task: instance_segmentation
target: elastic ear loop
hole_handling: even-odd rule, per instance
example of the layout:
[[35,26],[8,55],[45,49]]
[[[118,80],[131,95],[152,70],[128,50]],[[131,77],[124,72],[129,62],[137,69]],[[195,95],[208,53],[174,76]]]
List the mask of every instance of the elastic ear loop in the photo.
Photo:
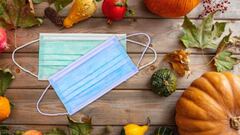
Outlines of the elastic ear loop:
[[[12,60],[16,66],[17,66],[22,70],[27,73],[28,73],[33,76],[37,78],[38,78],[38,76],[30,71],[24,68],[17,63],[15,59],[15,53],[19,50],[31,45],[31,44],[35,43],[39,41],[39,39],[35,39],[37,40],[34,40],[23,45],[15,49],[12,54]],[[49,84],[44,91],[38,100],[37,103],[36,107],[38,112],[43,115],[50,116],[56,116],[65,115],[69,113],[54,113],[56,114],[45,113],[40,110],[39,105],[44,96],[50,87],[51,85]]]
[[[135,34],[131,34],[126,37],[130,37],[139,35],[143,35],[147,37],[148,38],[148,42],[146,44],[139,42],[129,39],[127,39],[127,41],[138,45],[143,46],[145,47],[144,51],[142,53],[141,58],[140,56],[138,63],[137,61],[137,65],[139,68],[139,70],[141,70],[154,63],[155,61],[156,63],[157,57],[157,53],[154,48],[150,47],[151,42],[151,38],[148,34],[144,33],[133,33]],[[143,59],[143,58],[146,53],[147,49],[153,50],[152,51],[154,54],[154,59],[150,62],[140,67],[139,66]]]
[[40,103],[47,92],[48,90],[51,86],[49,83],[48,86],[47,86],[38,100],[36,106],[38,112],[43,115],[48,116],[59,116],[66,115],[69,113],[46,113],[41,111],[40,106],[39,108]]
[[33,76],[37,78],[38,78],[38,76],[30,71],[24,68],[17,63],[15,59],[15,53],[19,50],[31,45],[31,44],[35,43],[39,41],[39,39],[35,39],[37,40],[34,40],[23,45],[15,49],[12,54],[12,60],[16,66],[17,66],[22,70],[27,73],[28,73]]

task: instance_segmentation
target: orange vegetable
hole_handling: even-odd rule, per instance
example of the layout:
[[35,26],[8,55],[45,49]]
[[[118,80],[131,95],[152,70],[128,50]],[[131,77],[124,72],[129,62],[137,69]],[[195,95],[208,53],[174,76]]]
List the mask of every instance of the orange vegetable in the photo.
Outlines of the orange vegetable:
[[22,134],[24,135],[43,135],[40,131],[36,130],[27,130],[27,131]]
[[193,82],[190,87],[187,88],[177,103],[176,108],[176,122],[178,129],[180,135],[239,135],[240,125],[240,77],[229,72],[217,73],[219,72],[207,72],[199,78],[194,81]]
[[7,97],[0,96],[0,122],[8,118],[11,112],[10,102],[9,101]]
[[200,3],[200,0],[144,0],[144,2],[148,9],[153,13],[162,17],[168,17],[172,18],[176,17],[185,16],[187,14]]
[[87,19],[89,18],[95,13],[96,9],[96,4],[94,0],[75,0],[75,1],[72,6],[68,15],[64,20],[64,24],[65,28],[69,28],[73,26],[73,24],[74,24]]

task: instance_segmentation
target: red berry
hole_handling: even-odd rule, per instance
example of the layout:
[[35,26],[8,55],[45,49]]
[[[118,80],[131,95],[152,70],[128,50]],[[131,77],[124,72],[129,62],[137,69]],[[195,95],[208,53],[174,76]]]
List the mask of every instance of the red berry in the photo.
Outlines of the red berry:
[[219,11],[220,12],[225,13],[223,12],[227,10],[230,3],[229,0],[203,0],[203,4],[204,10],[199,16],[200,17],[202,17],[209,14],[210,13]]

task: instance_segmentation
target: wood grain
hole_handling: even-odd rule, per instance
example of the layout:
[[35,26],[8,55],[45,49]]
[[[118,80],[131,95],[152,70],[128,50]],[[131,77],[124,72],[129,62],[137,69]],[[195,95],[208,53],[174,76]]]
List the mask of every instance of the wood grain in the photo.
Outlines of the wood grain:
[[[49,125],[6,125],[9,127],[10,131],[11,132],[15,132],[17,130],[21,130],[25,131],[31,129],[39,130],[40,131],[44,133],[48,132],[52,129],[54,128],[58,128],[65,131],[66,134],[69,135],[69,130],[67,126],[61,126],[55,125],[57,126]],[[93,126],[93,128],[91,134],[92,135],[106,135],[104,131],[105,131],[106,127],[107,126]],[[110,126],[111,133],[107,135],[120,135],[122,128],[122,126]],[[145,134],[147,135],[151,135],[154,131],[155,129],[159,127],[160,126],[150,126],[150,127],[147,133]],[[171,128],[176,131],[176,127],[169,127]]]
[[[175,125],[174,120],[175,106],[176,102],[182,93],[182,91],[178,91],[173,94],[168,98],[160,97],[152,92],[150,91],[133,90],[129,90],[121,91],[117,90],[110,92],[95,102],[89,105],[79,112],[72,118],[78,119],[85,115],[89,115],[92,119],[93,125],[124,125],[128,123],[133,123],[142,124],[146,123],[147,117],[150,117],[152,125]],[[11,100],[14,103],[15,107],[9,119],[3,122],[6,124],[47,124],[51,125],[60,124],[68,124],[66,116],[51,117],[43,116],[37,112],[36,107],[36,103],[43,90],[37,89],[9,89],[6,94]],[[62,104],[57,97],[53,90],[49,90],[41,103],[41,107],[43,111],[52,112],[66,112]]]
[[[48,81],[38,81],[37,79],[22,71],[19,72],[19,68],[18,68],[12,63],[11,56],[10,54],[3,54],[5,55],[0,55],[1,60],[0,63],[0,67],[6,68],[10,68],[12,70],[16,77],[11,86],[11,88],[39,88],[43,89],[44,88],[48,85]],[[168,67],[168,63],[164,62],[163,59],[164,55],[159,54],[158,57],[157,61],[152,65],[146,68],[130,79],[119,86],[117,89],[149,89],[150,87],[149,83],[152,75],[157,69],[161,68]],[[211,56],[193,55],[192,54],[190,58],[191,60],[190,64],[193,70],[191,75],[188,77],[179,78],[178,83],[178,89],[183,89],[190,85],[191,82],[205,72],[208,71],[215,70],[210,67],[211,66],[204,65],[210,60]],[[21,53],[16,55],[16,59],[18,63],[27,69],[28,69],[36,74],[37,74],[38,70],[38,55],[34,53]],[[146,54],[144,60],[142,64],[146,63],[152,60],[153,58],[153,54]],[[130,54],[130,56],[136,64],[140,56],[140,54]]]
[[[26,43],[39,38],[39,33],[126,33],[128,34],[140,32],[144,32],[152,36],[152,45],[158,53],[165,53],[173,51],[177,49],[184,48],[182,44],[180,43],[179,38],[183,33],[181,29],[181,25],[184,20],[178,19],[175,20],[171,19],[167,20],[157,19],[138,19],[136,22],[131,19],[127,19],[120,22],[117,22],[112,25],[107,25],[104,19],[97,18],[93,18],[76,25],[75,27],[68,29],[61,30],[61,31],[48,20],[45,20],[45,23],[40,27],[36,27],[29,29],[18,29],[16,33],[16,43],[14,40],[14,33],[10,31],[10,44],[11,42],[10,49],[7,51],[12,52],[16,46],[20,46]],[[233,35],[239,35],[240,31],[239,24],[240,26],[240,21],[231,21],[233,22],[227,21],[230,23],[226,29],[226,32],[229,28],[233,30]],[[142,53],[142,48],[135,45],[128,44],[128,53]],[[38,45],[35,44],[28,48],[22,49],[21,52],[38,52]],[[146,39],[140,36],[133,39],[140,42],[146,42]],[[191,51],[194,53],[201,54],[203,51],[194,49]],[[214,50],[206,50],[206,53],[210,53],[214,52]]]
[[[151,75],[159,68],[168,67],[168,64],[162,61],[165,54],[174,50],[184,48],[178,40],[182,33],[181,25],[184,19],[180,18],[169,19],[165,18],[161,18],[150,13],[143,4],[143,0],[129,0],[129,6],[137,12],[136,16],[129,17],[119,22],[115,22],[111,25],[106,25],[106,20],[101,12],[101,3],[98,3],[98,8],[96,14],[90,19],[80,23],[72,28],[60,30],[51,23],[48,19],[44,19],[44,24],[40,27],[36,27],[29,29],[18,29],[16,32],[16,40],[14,37],[14,31],[10,31],[8,34],[10,49],[5,53],[0,54],[0,68],[10,68],[16,77],[6,94],[15,105],[10,118],[1,124],[8,124],[12,131],[19,129],[25,130],[28,129],[37,129],[43,131],[47,131],[55,126],[68,132],[66,116],[52,117],[41,116],[36,110],[36,103],[39,97],[48,83],[47,81],[40,81],[21,71],[14,65],[11,59],[11,53],[15,48],[39,37],[39,33],[125,33],[129,34],[139,32],[144,32],[150,34],[153,40],[152,46],[156,49],[159,54],[157,62],[143,70],[133,77],[82,110],[74,116],[75,120],[85,115],[92,116],[94,128],[92,135],[99,135],[106,125],[113,125],[113,133],[110,135],[119,135],[122,126],[129,123],[145,124],[147,117],[150,117],[153,125],[147,135],[148,135],[157,127],[161,125],[175,126],[174,117],[176,103],[185,88],[189,86],[192,81],[198,77],[204,72],[214,70],[211,66],[204,65],[211,59],[214,50],[205,50],[206,55],[202,56],[202,51],[194,49],[192,51],[191,60],[190,64],[193,71],[189,77],[179,78],[178,82],[177,91],[169,97],[166,98],[160,97],[150,91],[150,87],[149,83]],[[231,0],[231,5],[228,11],[223,14],[217,13],[216,19],[229,22],[228,28],[232,29],[235,35],[239,35],[240,29],[240,17],[239,0]],[[38,70],[38,46],[36,44],[31,47],[21,50],[16,59],[24,67],[36,73]],[[53,89],[49,90],[40,107],[45,111],[55,112],[66,111],[56,95]],[[127,50],[134,62],[136,63],[143,49],[129,44]],[[199,23],[198,16],[202,10],[202,5],[198,5],[188,16]],[[46,2],[35,6],[37,16],[42,17],[45,8],[49,6]],[[152,55],[149,51],[143,62],[144,64],[152,59]],[[70,5],[59,14],[66,16]],[[136,37],[135,40],[145,43],[145,39],[141,37]]]
[[[128,4],[130,8],[134,10],[136,13],[136,15],[132,17],[141,18],[161,18],[157,16],[150,13],[144,5],[143,2],[145,0],[129,0]],[[231,0],[231,4],[229,7],[228,11],[223,14],[219,13],[217,16],[217,18],[226,19],[235,19],[240,17],[240,10],[238,6],[240,4],[239,0]],[[50,5],[47,3],[43,3],[35,6],[37,16],[44,16],[44,9]],[[199,4],[188,16],[192,18],[197,18],[199,15],[203,10],[202,4]],[[94,15],[94,17],[103,17],[103,15],[101,9],[102,2],[98,2],[100,3],[97,3],[97,7],[98,7],[96,12]],[[61,15],[66,16],[71,6],[72,5],[70,5],[60,12]],[[51,5],[52,7],[54,6],[52,5]]]

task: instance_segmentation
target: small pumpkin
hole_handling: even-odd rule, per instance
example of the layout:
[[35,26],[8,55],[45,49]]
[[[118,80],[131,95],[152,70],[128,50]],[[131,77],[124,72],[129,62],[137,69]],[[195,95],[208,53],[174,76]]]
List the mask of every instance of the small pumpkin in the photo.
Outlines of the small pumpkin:
[[172,18],[177,17],[184,16],[186,15],[200,3],[200,0],[144,0],[144,2],[147,8],[153,13],[159,16],[164,17],[168,17]]
[[161,96],[165,96],[166,97],[170,95],[177,90],[176,89],[177,78],[174,73],[170,70],[165,68],[166,69],[161,69],[157,71],[152,75],[151,82],[152,91],[157,94]]
[[43,135],[42,132],[41,132],[37,130],[29,130],[25,131],[22,135]]
[[0,122],[8,118],[11,112],[11,108],[10,103],[7,97],[0,96]]
[[183,94],[178,101],[176,107],[176,122],[178,129],[180,135],[239,135],[240,129],[240,77],[229,72],[224,72],[220,73],[216,72],[207,72],[197,79],[185,90]]

